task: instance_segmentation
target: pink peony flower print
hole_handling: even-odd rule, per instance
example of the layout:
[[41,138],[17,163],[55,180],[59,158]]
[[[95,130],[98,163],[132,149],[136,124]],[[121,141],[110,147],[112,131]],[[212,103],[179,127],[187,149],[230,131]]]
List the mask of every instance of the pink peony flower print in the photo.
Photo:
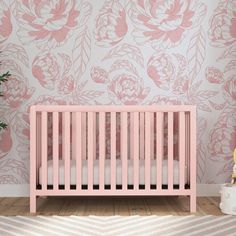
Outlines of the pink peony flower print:
[[15,4],[15,12],[17,20],[19,24],[19,29],[17,33],[19,38],[23,44],[34,43],[41,49],[49,49],[57,47],[61,45],[66,42],[69,37],[73,34],[73,31],[85,25],[87,21],[87,19],[91,12],[91,5],[87,3],[80,0],[75,1],[73,0],[57,0],[43,1],[34,0],[30,1],[17,1]]
[[59,97],[56,97],[48,95],[43,95],[39,97],[37,97],[39,98],[35,100],[34,103],[30,104],[31,105],[41,105],[39,104],[46,105],[66,105],[66,101],[62,99],[64,98]]
[[147,73],[152,80],[153,80],[156,85],[162,89],[168,90],[170,87],[170,82],[173,77],[174,77],[175,69],[173,64],[171,61],[171,57],[168,55],[163,53],[159,55],[154,55],[149,59],[147,67]]
[[234,75],[232,76],[226,81],[224,85],[224,89],[226,93],[232,100],[235,105],[236,99],[236,76]]
[[173,85],[173,89],[172,87],[174,93],[178,95],[185,94],[188,92],[189,88],[189,80],[188,76],[184,75],[185,76],[178,76],[175,80]]
[[10,35],[12,31],[11,16],[9,8],[8,8],[4,2],[5,1],[1,1],[0,4],[0,42],[2,42],[7,39]]
[[155,97],[149,102],[149,105],[181,105],[181,101],[179,100],[177,100],[179,99],[175,97],[171,97],[159,95]]
[[214,67],[207,67],[205,71],[205,75],[207,80],[211,83],[219,84],[223,82],[223,73],[218,69]]
[[130,6],[129,14],[135,28],[133,35],[136,41],[141,44],[146,43],[150,43],[154,48],[161,47],[172,47],[180,43],[183,38],[185,32],[195,26],[195,20],[197,23],[197,17],[199,17],[200,6],[195,4],[194,5],[194,1],[188,0],[168,0],[164,1],[142,0],[133,0]]
[[112,79],[112,80],[108,86],[108,90],[110,98],[116,103],[120,104],[131,105],[138,104],[146,97],[149,92],[149,88],[144,89],[143,83],[142,79],[137,76],[128,74],[120,74],[116,76]]
[[9,107],[16,109],[20,107],[22,103],[30,99],[34,91],[34,89],[30,89],[26,83],[25,79],[18,75],[11,74],[13,75],[8,78],[8,80],[2,85],[3,87],[4,95],[3,99],[5,100]]
[[228,0],[226,1],[220,1],[219,5],[218,6],[215,10],[213,15],[210,21],[210,26],[208,34],[209,34],[209,38],[211,41],[212,45],[218,47],[222,47],[230,45],[236,42],[236,2],[233,0]]
[[68,76],[66,76],[62,79],[60,81],[58,85],[58,90],[60,94],[67,95],[72,93],[75,87],[75,83],[74,79],[72,75]]
[[91,69],[90,74],[93,81],[97,83],[103,83],[103,84],[108,82],[108,72],[104,69],[100,67],[94,67],[92,68]]
[[115,45],[123,39],[127,32],[128,28],[126,21],[126,16],[125,11],[121,5],[117,0],[106,0],[96,19],[95,40],[96,38],[97,45],[98,45],[102,47],[107,47]]
[[220,161],[227,160],[232,160],[232,155],[233,151],[236,146],[236,112],[235,108],[226,108],[222,113],[214,126],[214,127],[210,134],[210,149],[213,161],[214,160]]
[[9,125],[6,130],[2,130],[0,133],[0,159],[7,155],[11,149],[12,147],[13,142],[12,140],[11,133],[11,129]]
[[32,73],[34,76],[34,77],[38,79],[39,83],[44,87],[48,89],[54,89],[55,84],[57,80],[58,80],[60,75],[59,72],[59,65],[58,65],[56,57],[50,53],[48,53],[36,57],[33,62],[32,65]]

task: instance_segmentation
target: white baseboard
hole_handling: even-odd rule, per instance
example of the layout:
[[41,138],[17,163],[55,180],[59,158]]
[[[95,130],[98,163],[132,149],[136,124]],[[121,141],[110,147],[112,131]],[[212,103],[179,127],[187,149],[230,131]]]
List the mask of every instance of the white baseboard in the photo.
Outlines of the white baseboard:
[[[29,184],[4,184],[0,185],[0,197],[28,197],[29,195]],[[197,196],[218,196],[220,195],[219,192],[221,184],[197,184]]]
[[204,196],[208,197],[213,196],[220,196],[220,193],[219,193],[221,186],[221,184],[197,184],[197,196]]
[[0,197],[28,197],[29,195],[29,184],[0,184]]

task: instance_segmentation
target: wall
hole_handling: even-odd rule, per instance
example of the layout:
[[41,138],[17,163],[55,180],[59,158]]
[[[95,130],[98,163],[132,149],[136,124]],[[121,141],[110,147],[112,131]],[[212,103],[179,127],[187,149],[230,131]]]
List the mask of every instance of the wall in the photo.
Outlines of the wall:
[[165,1],[124,0],[120,1],[75,1],[71,0],[45,1],[32,0],[12,1],[5,0],[0,2],[0,39],[1,61],[0,72],[10,71],[12,75],[2,88],[6,94],[1,100],[0,117],[9,124],[8,129],[0,134],[0,184],[26,184],[29,180],[29,126],[28,113],[30,105],[39,103],[52,104],[196,104],[198,109],[198,171],[197,178],[199,183],[221,183],[229,179],[232,167],[232,152],[236,144],[236,1],[217,0],[193,1],[187,0]]

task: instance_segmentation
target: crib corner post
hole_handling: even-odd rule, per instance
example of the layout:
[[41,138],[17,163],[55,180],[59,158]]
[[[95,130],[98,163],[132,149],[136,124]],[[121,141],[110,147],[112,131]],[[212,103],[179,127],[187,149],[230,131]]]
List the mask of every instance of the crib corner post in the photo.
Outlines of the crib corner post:
[[30,195],[30,213],[36,213],[36,205],[37,207],[36,202],[36,196],[34,195]]
[[190,197],[190,212],[192,213],[196,213],[196,204],[197,206],[196,199],[196,194],[191,194]]
[[31,213],[35,213],[36,211],[36,197],[35,193],[36,187],[36,170],[37,172],[36,165],[36,110],[35,106],[31,106],[30,111],[30,211]]

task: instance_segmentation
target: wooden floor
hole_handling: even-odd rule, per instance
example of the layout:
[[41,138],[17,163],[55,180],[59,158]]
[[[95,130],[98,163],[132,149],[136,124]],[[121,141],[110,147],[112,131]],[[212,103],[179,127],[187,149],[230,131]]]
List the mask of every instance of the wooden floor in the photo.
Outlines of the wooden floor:
[[[79,215],[83,216],[94,215],[106,216],[113,215],[124,215],[122,216],[134,215],[189,215],[189,197],[167,197],[161,196],[163,197],[50,197],[37,199],[37,214],[42,215]],[[30,215],[29,210],[29,198],[0,198],[0,215],[8,216],[9,215]],[[217,197],[198,197],[197,202],[197,211],[196,215],[222,215],[218,207],[220,199]]]

